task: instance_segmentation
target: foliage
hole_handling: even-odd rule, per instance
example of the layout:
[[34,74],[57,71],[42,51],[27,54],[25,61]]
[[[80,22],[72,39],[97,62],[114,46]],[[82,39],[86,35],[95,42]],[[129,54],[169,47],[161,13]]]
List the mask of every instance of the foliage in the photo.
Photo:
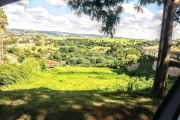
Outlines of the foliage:
[[11,64],[6,63],[1,65],[0,66],[0,85],[5,85],[15,83],[15,82],[24,80],[29,79],[32,75],[32,73],[36,70],[38,70],[38,66],[39,66],[37,61],[34,59],[25,59],[21,65]]
[[[106,36],[110,35],[112,38],[115,33],[115,27],[120,21],[120,16],[123,11],[123,7],[122,4],[130,1],[120,0],[65,0],[67,1],[70,8],[75,11],[78,16],[80,16],[83,14],[90,16],[92,20],[97,20],[98,22],[102,22],[102,24],[100,32],[103,32]],[[154,3],[161,5],[162,4],[162,0],[139,0],[138,3],[139,4],[134,4],[134,10],[139,12],[143,12],[142,6],[149,5],[147,4]]]
[[66,64],[75,66],[77,65],[84,66],[88,66],[111,67],[115,68],[125,66],[128,64],[132,63],[136,63],[139,58],[141,55],[140,50],[133,47],[135,47],[139,48],[139,43],[144,43],[144,41],[138,40],[132,41],[134,40],[128,40],[114,39],[116,40],[110,39],[103,39],[99,40],[95,39],[75,38],[68,38],[65,40],[61,40],[57,41],[59,47],[59,51],[52,53],[48,56],[48,59],[57,61],[61,60],[66,61]]
[[[12,89],[18,88],[22,89],[27,88],[38,88],[42,86],[56,90],[64,90],[62,91],[71,90],[94,90],[115,91],[122,91],[127,92],[129,84],[135,81],[135,84],[138,84],[138,90],[137,87],[133,87],[133,91],[139,90],[143,90],[151,87],[152,85],[151,80],[147,81],[146,82],[145,77],[136,77],[138,76],[130,77],[127,73],[127,71],[121,71],[121,72],[117,74],[117,69],[104,68],[94,67],[55,67],[52,71],[48,72],[44,71],[36,71],[32,74],[33,71],[30,72],[29,75],[33,75],[33,78],[32,78],[27,81],[23,81],[10,85]],[[24,68],[28,67],[28,64],[26,64],[26,67],[23,67],[22,70],[26,70]],[[34,61],[29,59],[27,63]],[[28,73],[29,71],[27,68],[26,72]],[[33,65],[36,66],[36,64]]]
[[44,44],[40,41],[39,41],[34,45],[39,46],[43,45]]
[[40,48],[37,50],[37,52],[42,53],[43,50]]
[[18,62],[22,63],[26,57],[24,56],[26,55],[20,55],[18,59]]
[[1,24],[0,29],[0,33],[3,29],[4,32],[6,29],[6,25],[8,25],[7,18],[7,16],[1,7],[0,9],[0,22]]
[[0,85],[4,85],[11,84],[15,82],[19,81],[26,78],[25,77],[24,75],[21,71],[19,66],[10,64],[3,64],[5,65],[0,65]]
[[151,80],[154,76],[155,72],[152,68],[152,66],[154,62],[157,58],[155,56],[149,55],[142,55],[138,61],[140,63],[140,67],[139,65],[138,69],[131,71],[128,73],[131,77],[132,76],[145,77],[147,81],[148,80],[151,78]]
[[36,59],[32,58],[26,58],[21,65],[21,69],[25,72],[27,76],[31,76],[33,72],[34,72],[39,69],[39,63]]
[[180,6],[178,6],[176,12],[175,17],[174,18],[176,22],[180,23]]
[[20,55],[20,49],[16,47],[10,47],[12,48],[8,48],[7,51],[16,55]]
[[4,56],[4,64],[9,64],[10,63],[10,59],[6,56]]
[[36,49],[36,47],[34,46],[31,48],[34,52]]
[[47,69],[47,66],[45,61],[43,60],[41,60],[39,65],[40,65],[41,70],[44,71]]
[[104,32],[105,35],[110,35],[112,37],[115,32],[115,28],[114,26],[118,24],[120,19],[119,15],[120,15],[123,10],[122,5],[121,7],[122,0],[111,0],[110,2],[106,0],[102,1],[98,0],[89,1],[91,0],[86,1],[76,0],[68,0],[68,4],[72,10],[76,11],[76,14],[80,16],[82,15],[80,14],[85,14],[91,17],[91,18],[102,22],[102,26],[100,32]]
[[18,40],[19,39],[15,37],[15,34],[8,34],[5,38],[5,40],[3,42],[5,45],[16,44]]

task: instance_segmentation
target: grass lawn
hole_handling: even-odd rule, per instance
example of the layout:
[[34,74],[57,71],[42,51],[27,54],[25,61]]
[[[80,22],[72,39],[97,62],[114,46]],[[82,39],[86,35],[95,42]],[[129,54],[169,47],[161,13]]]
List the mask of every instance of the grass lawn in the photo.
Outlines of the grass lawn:
[[136,77],[131,78],[124,73],[117,73],[111,69],[107,68],[99,68],[91,67],[87,68],[79,67],[58,67],[49,72],[42,72],[38,71],[33,74],[32,79],[23,81],[18,83],[6,86],[2,86],[0,89],[0,120],[67,120],[151,120],[160,102],[154,101],[147,96],[141,94],[135,93],[131,91],[127,92],[128,87],[133,83],[133,91],[144,91],[152,85],[152,80],[146,80],[142,77],[141,79]]

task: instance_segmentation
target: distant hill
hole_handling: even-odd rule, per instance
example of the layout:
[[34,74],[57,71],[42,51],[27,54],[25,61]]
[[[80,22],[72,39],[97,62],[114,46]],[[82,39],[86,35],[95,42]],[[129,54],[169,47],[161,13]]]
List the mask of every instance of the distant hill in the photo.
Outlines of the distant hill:
[[32,33],[36,34],[40,34],[53,36],[58,37],[103,37],[105,36],[93,34],[82,34],[70,33],[66,32],[52,31],[39,31],[35,30],[21,29],[7,29],[6,32],[6,34],[26,34],[31,33],[32,35]]

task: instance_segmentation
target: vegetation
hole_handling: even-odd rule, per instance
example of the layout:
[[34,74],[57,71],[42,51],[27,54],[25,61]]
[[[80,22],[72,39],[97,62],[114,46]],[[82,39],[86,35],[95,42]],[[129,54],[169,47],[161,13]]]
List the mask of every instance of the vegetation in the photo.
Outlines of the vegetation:
[[[19,81],[11,85],[1,86],[0,95],[0,119],[43,119],[52,119],[56,120],[60,119],[64,119],[71,120],[69,119],[80,120],[93,118],[98,119],[104,119],[108,117],[120,119],[122,117],[126,119],[152,119],[153,116],[160,101],[154,101],[149,98],[148,94],[151,89],[153,81],[153,77],[148,78],[147,80],[145,76],[129,76],[127,71],[123,69],[98,68],[96,67],[57,67],[49,72],[45,72],[37,71],[32,74],[31,78],[21,81]],[[171,80],[169,86],[173,81]],[[91,114],[92,111],[95,114]]]
[[[112,67],[116,68],[125,66],[129,64],[136,63],[140,57],[143,53],[143,49],[142,51],[143,46],[147,46],[156,45],[156,41],[135,40],[125,39],[117,39],[119,38],[114,39],[100,38],[102,39],[92,38],[77,38],[69,37],[71,38],[61,39],[50,39],[48,38],[44,40],[40,39],[44,44],[40,46],[36,46],[36,40],[33,40],[33,44],[31,46],[27,46],[23,45],[18,47],[14,45],[5,49],[7,53],[11,53],[16,55],[18,58],[19,56],[18,60],[21,64],[25,58],[30,58],[32,57],[41,60],[42,58],[51,60],[68,65],[75,66],[87,66]],[[18,45],[22,44],[17,42],[16,44]],[[6,39],[4,42],[8,41]],[[6,46],[8,46],[7,43]]]
[[[0,65],[0,119],[79,119],[125,119],[152,119],[152,118],[157,107],[161,101],[154,101],[149,94],[153,85],[153,96],[157,98],[165,96],[166,78],[163,76],[167,74],[168,62],[160,59],[161,55],[169,55],[170,47],[164,53],[161,51],[159,52],[158,65],[154,85],[153,82],[153,77],[156,73],[152,69],[152,64],[156,58],[155,56],[147,55],[144,54],[143,47],[146,46],[157,45],[157,41],[129,40],[124,40],[117,38],[113,39],[105,38],[78,38],[74,37],[60,38],[51,38],[46,36],[40,35],[39,36],[36,31],[36,35],[17,37],[16,35],[12,34],[7,35],[4,41],[6,54],[12,54],[17,56],[18,63],[14,64],[9,64],[13,61],[5,57],[5,64]],[[119,16],[123,9],[122,6],[116,4],[123,2],[118,0],[110,1],[91,1],[77,2],[80,0],[68,0],[69,6],[74,10],[79,10],[78,15],[84,13],[99,21],[102,20],[103,24],[101,31],[112,37],[115,32],[114,26],[119,22]],[[163,33],[168,33],[172,28],[173,19],[163,23],[160,45],[165,41],[163,48],[163,51],[171,41],[171,39],[166,40],[172,33],[167,36],[163,36]],[[169,9],[169,4],[166,0],[164,3],[165,7],[163,17],[165,21],[168,17],[164,13],[170,14],[170,12],[176,13],[175,12],[177,5]],[[141,63],[138,69],[131,71],[126,70],[127,66],[134,63]],[[169,80],[168,89],[170,88],[173,83],[175,78],[171,77]],[[55,60],[59,65],[58,67],[50,66]],[[29,46],[17,47],[19,44],[29,44]],[[157,82],[157,74],[162,75],[159,82]],[[135,6],[135,9],[142,11],[141,10],[140,6]],[[165,66],[161,66],[161,61],[165,62]],[[170,18],[174,18],[174,16],[169,14]],[[149,2],[147,0],[146,3],[141,2],[141,4],[145,4]],[[166,69],[165,72],[161,72],[162,69]],[[158,86],[163,83],[165,86]],[[115,6],[113,10],[109,8]]]
[[[151,3],[155,3],[158,5],[164,5],[163,13],[163,17],[161,27],[160,39],[159,48],[159,52],[157,62],[157,66],[152,93],[154,97],[155,98],[163,98],[165,95],[166,84],[169,64],[169,57],[171,48],[172,38],[172,33],[174,24],[173,24],[175,19],[178,23],[180,20],[179,14],[180,12],[179,1],[166,0],[162,1],[163,0],[153,0],[155,1],[147,0],[145,1],[139,0],[139,5],[134,4],[134,9],[139,12],[143,12],[142,6],[144,6]],[[115,26],[119,23],[120,17],[121,12],[122,14],[123,8],[122,3],[126,2],[127,1],[119,0],[102,0],[104,1],[96,0],[92,0],[94,1],[88,0],[84,1],[78,0],[66,0],[68,1],[68,5],[70,6],[72,10],[76,11],[77,15],[82,16],[80,15],[85,14],[91,17],[91,19],[94,19],[102,22],[101,32],[105,32],[103,33],[108,36],[109,34],[112,38],[115,31]]]
[[7,17],[2,8],[0,8],[0,64],[2,64],[4,56],[3,58],[3,43],[2,39],[4,34],[4,32],[6,29],[6,25],[8,24],[7,19]]
[[34,72],[37,68],[38,70],[38,65],[36,61],[33,59],[26,59],[21,65],[11,64],[4,64],[0,65],[0,86],[5,85],[12,84],[18,82],[18,81],[21,82],[25,80],[30,78],[31,75],[32,77],[33,70]]
[[[1,82],[0,89],[0,115],[1,113],[0,119],[68,119],[88,119],[92,118],[101,119],[105,119],[109,117],[121,119],[121,117],[129,119],[145,119],[147,118],[152,119],[157,107],[161,101],[154,101],[149,94],[151,90],[153,82],[153,77],[155,73],[152,69],[152,64],[156,58],[155,56],[145,55],[143,51],[143,46],[152,46],[157,45],[156,41],[133,40],[121,39],[116,38],[116,39],[103,38],[99,39],[95,38],[77,38],[55,39],[49,38],[42,40],[39,34],[37,42],[35,38],[32,45],[28,46],[23,46],[17,47],[16,45],[21,44],[19,41],[13,46],[8,47],[6,43],[7,48],[5,50],[7,56],[8,54],[17,56],[18,63],[12,64],[12,60],[6,57],[6,64],[1,65],[0,76],[6,76],[1,78],[0,77]],[[126,67],[133,63],[141,63],[138,69],[131,71],[127,71]],[[53,63],[54,61],[58,65],[52,69],[47,63]],[[172,77],[169,81],[168,88],[170,88],[173,83],[175,78]],[[43,45],[37,46],[36,43],[41,40],[42,44]],[[91,110],[98,111],[94,113],[95,115],[91,115]],[[117,114],[121,116],[116,117]],[[122,111],[127,110],[125,113]],[[124,108],[121,111],[120,108]]]

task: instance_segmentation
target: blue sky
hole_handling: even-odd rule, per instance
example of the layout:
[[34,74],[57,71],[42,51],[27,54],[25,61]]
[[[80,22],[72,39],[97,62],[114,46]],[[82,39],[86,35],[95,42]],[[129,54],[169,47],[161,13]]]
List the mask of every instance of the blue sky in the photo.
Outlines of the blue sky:
[[[4,10],[8,17],[9,24],[8,28],[30,29],[35,30],[56,31],[65,32],[91,34],[101,34],[99,31],[102,25],[96,21],[92,21],[89,17],[84,15],[79,18],[74,14],[63,0],[22,0],[22,1],[7,5],[3,7]],[[121,17],[121,22],[116,27],[116,32],[115,36],[123,37],[127,38],[146,39],[159,39],[161,24],[162,11],[163,7],[158,5],[154,4],[149,5],[143,8],[144,13],[137,13],[133,8],[133,4],[136,2],[127,3],[123,4],[124,11]],[[176,38],[180,38],[178,34],[180,30],[180,25],[174,28],[173,37]]]

